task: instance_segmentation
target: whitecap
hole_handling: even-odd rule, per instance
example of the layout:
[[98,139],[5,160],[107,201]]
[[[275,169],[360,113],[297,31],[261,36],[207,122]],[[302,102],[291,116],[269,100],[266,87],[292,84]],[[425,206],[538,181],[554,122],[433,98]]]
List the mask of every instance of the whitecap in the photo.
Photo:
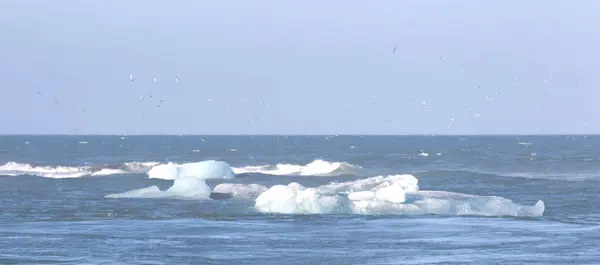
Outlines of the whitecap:
[[104,176],[120,174],[145,173],[154,166],[160,164],[157,162],[129,162],[122,165],[112,166],[91,166],[87,165],[83,166],[46,165],[33,165],[29,164],[12,161],[0,166],[0,175],[9,176],[14,176],[29,175],[50,178],[78,178],[86,176]]
[[281,164],[271,165],[249,166],[234,168],[233,169],[236,174],[251,173],[258,173],[272,175],[289,175],[312,176],[337,176],[345,174],[360,174],[363,170],[362,166],[355,165],[345,162],[331,162],[320,159],[317,159],[305,165],[293,164]]

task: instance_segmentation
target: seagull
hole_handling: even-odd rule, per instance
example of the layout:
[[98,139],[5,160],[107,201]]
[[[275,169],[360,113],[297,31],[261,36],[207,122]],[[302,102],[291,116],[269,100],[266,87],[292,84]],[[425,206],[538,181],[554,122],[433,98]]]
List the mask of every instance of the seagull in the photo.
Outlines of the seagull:
[[86,112],[88,111],[84,108],[82,108],[81,110],[82,112]]
[[130,74],[129,77],[130,82],[134,82],[134,76]]
[[179,80],[176,76],[175,81],[175,82],[179,83]]
[[157,80],[156,77],[153,77],[153,80],[156,84]]
[[37,93],[40,97],[42,94],[42,93],[38,91]]
[[398,45],[396,44],[393,50],[393,53],[395,53],[397,49]]

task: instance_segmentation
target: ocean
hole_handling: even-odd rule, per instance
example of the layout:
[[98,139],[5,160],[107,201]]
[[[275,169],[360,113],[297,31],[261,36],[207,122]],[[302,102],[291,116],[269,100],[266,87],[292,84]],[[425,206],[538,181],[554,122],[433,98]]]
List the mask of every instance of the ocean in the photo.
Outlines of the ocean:
[[0,136],[0,264],[378,264],[600,264],[600,209],[600,136],[185,136]]

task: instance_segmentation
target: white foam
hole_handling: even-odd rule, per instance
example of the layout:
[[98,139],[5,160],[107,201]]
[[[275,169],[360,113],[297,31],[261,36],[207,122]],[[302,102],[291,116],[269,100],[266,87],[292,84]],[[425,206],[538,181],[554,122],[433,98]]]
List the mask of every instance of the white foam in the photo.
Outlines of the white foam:
[[362,171],[362,167],[344,162],[331,162],[319,159],[305,165],[291,164],[264,165],[260,166],[249,166],[234,168],[233,169],[236,174],[251,173],[259,173],[271,175],[289,175],[312,176],[336,176],[346,174],[358,174]]
[[108,198],[163,198],[167,197],[171,198],[192,199],[210,199],[211,188],[206,184],[205,180],[212,179],[230,179],[236,177],[229,165],[222,161],[209,160],[193,163],[178,165],[170,163],[153,167],[148,173],[151,178],[173,179],[174,183],[169,189],[162,191],[156,186],[133,190],[122,193],[113,194],[109,194],[104,197]]
[[160,164],[157,162],[131,162],[121,165],[120,168],[100,168],[89,166],[82,166],[78,167],[72,166],[52,165],[34,166],[26,163],[12,162],[8,162],[0,167],[0,175],[9,176],[31,175],[49,178],[77,178],[87,176],[105,176],[119,174],[145,173],[154,166]]
[[148,172],[151,168],[160,164],[159,162],[128,162],[130,163],[125,163],[124,165],[128,172],[137,173],[144,173]]
[[123,170],[119,169],[99,169],[101,170],[92,173],[91,176],[105,176],[119,174],[126,174],[127,172]]
[[29,164],[24,163],[12,162],[8,162],[0,167],[0,175],[10,176],[29,175],[39,176],[49,178],[77,178],[91,174],[87,167],[79,167],[57,166],[33,166]]
[[328,214],[335,213],[358,214],[432,214],[455,215],[508,216],[542,216],[545,209],[544,202],[540,200],[533,206],[523,206],[504,198],[492,196],[479,196],[441,191],[419,191],[417,178],[411,175],[394,175],[385,177],[381,176],[340,183],[333,183],[313,188],[306,188],[299,184],[294,182],[287,185],[276,185],[259,195],[255,201],[255,207],[258,211],[268,213],[297,214]]

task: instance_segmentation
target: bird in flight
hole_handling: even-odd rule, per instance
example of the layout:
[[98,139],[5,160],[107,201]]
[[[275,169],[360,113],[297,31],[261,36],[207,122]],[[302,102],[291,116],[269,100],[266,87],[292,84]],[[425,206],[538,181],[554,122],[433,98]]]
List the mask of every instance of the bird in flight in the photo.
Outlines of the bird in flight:
[[396,44],[393,50],[393,53],[395,53],[397,49],[398,45]]

